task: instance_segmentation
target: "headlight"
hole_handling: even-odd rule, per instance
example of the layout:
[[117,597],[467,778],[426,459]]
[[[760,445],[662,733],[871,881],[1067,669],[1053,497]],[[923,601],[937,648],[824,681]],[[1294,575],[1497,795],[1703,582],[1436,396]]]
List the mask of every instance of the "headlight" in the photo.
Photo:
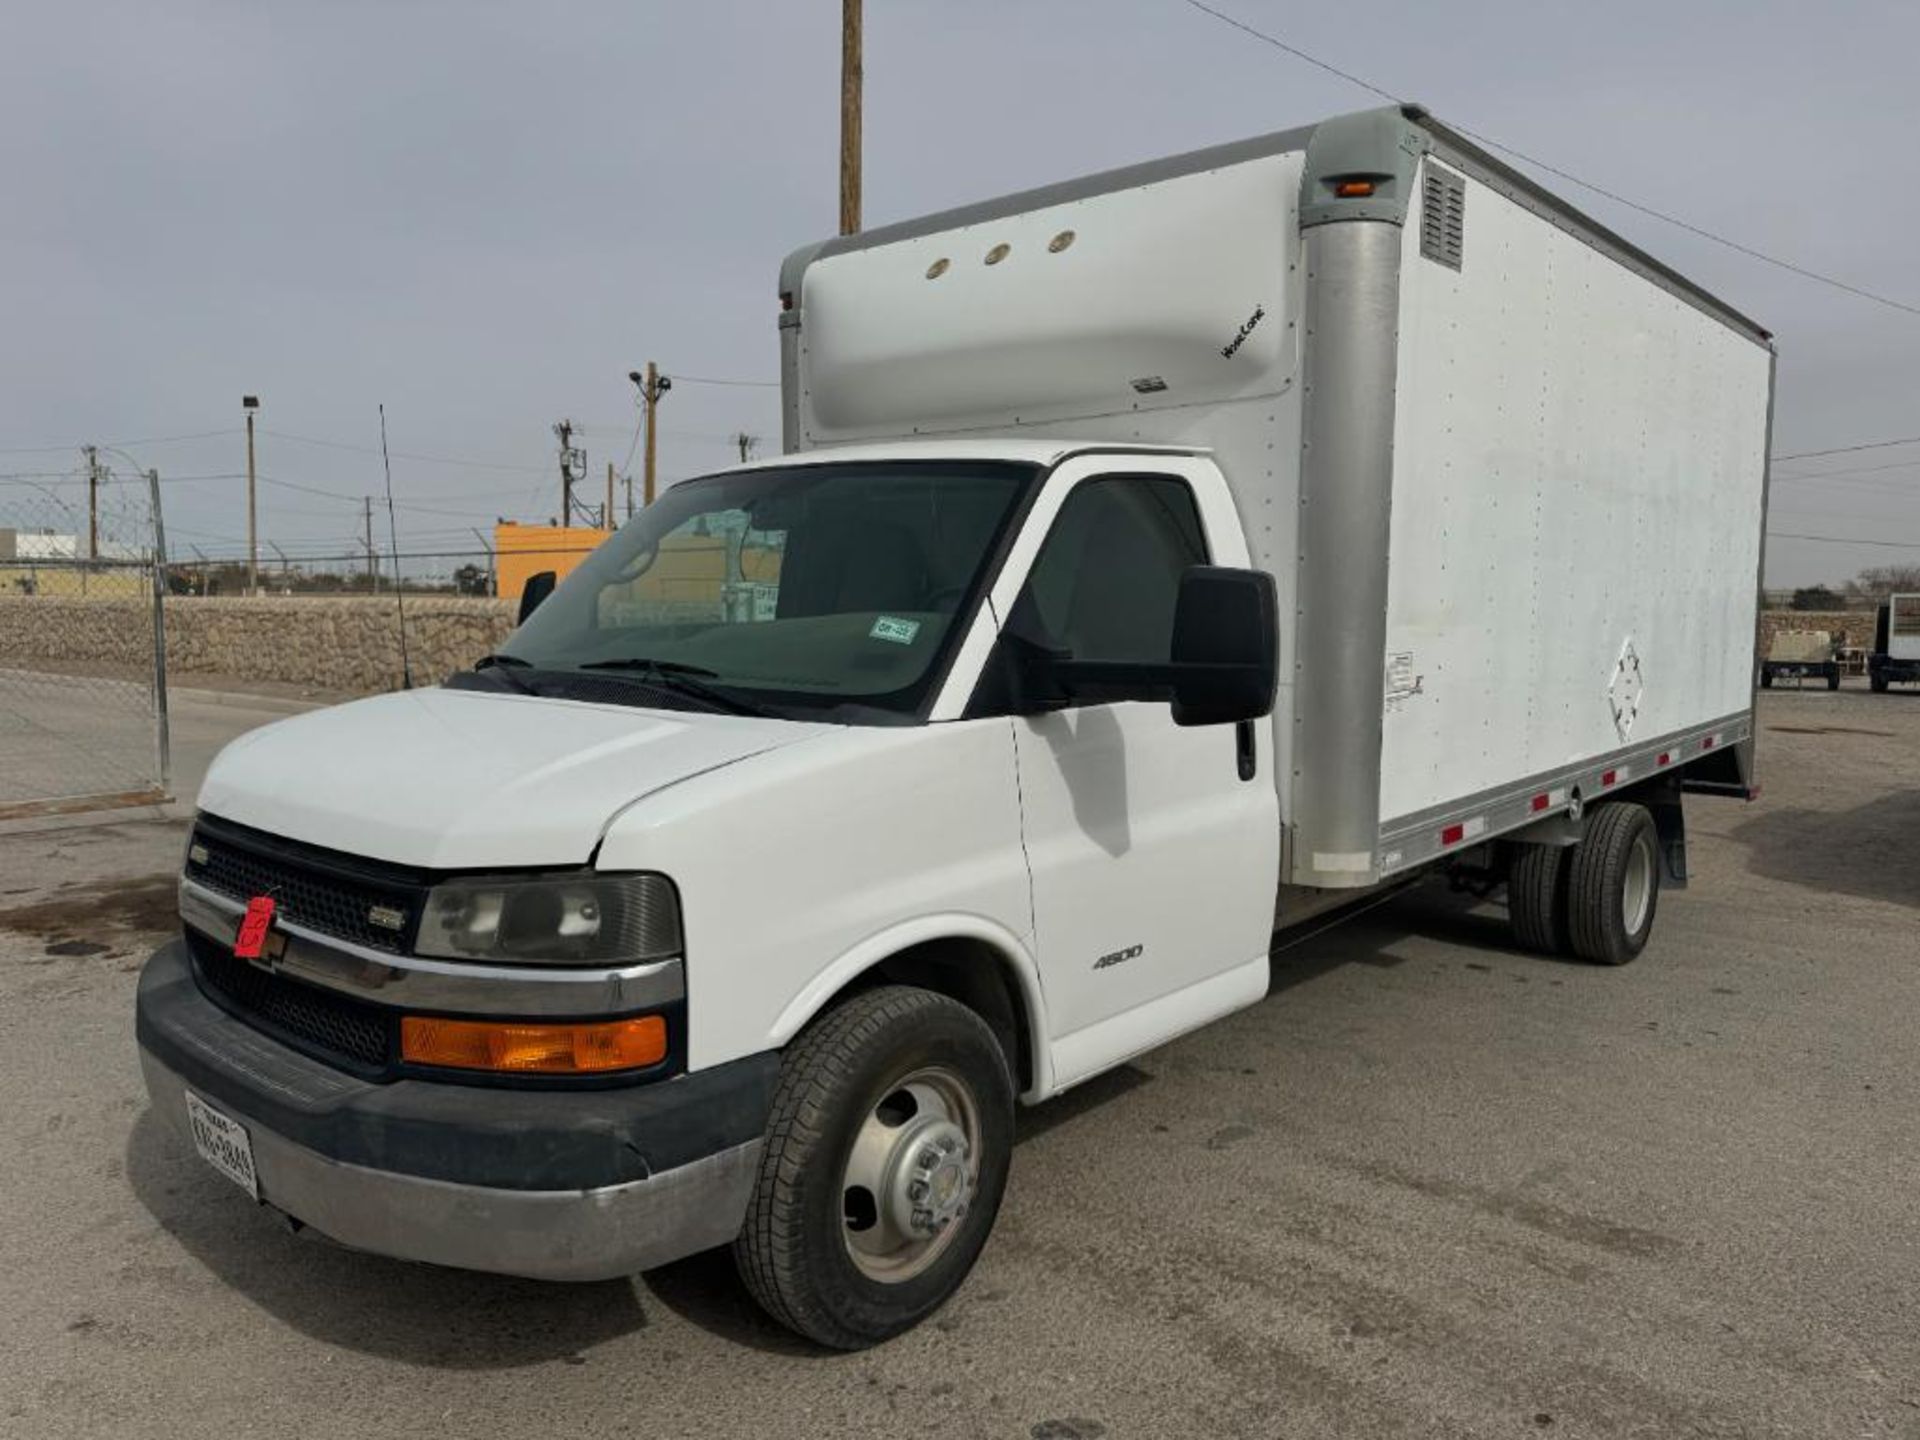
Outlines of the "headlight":
[[590,873],[566,876],[480,877],[450,881],[434,887],[428,897],[415,948],[419,955],[515,963],[580,964],[628,964],[678,957],[682,947],[678,900],[670,880],[658,874],[600,875]]

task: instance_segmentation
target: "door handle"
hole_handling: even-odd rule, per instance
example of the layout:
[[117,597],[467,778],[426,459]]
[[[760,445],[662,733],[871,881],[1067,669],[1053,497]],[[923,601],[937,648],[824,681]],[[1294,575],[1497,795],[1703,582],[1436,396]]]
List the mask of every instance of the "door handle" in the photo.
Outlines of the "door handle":
[[1237,769],[1242,782],[1252,780],[1257,772],[1256,740],[1253,720],[1241,720],[1235,724]]

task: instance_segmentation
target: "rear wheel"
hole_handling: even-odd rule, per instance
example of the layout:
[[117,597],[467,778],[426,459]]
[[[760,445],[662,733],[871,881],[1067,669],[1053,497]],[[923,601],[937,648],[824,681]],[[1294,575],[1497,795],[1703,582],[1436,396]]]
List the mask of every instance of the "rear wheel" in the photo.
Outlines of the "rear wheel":
[[773,1317],[809,1338],[839,1349],[863,1348],[906,1330],[944,1303],[970,1272],[992,1226],[1006,1182],[1011,1153],[1013,1090],[1006,1057],[990,1028],[976,1013],[948,997],[914,987],[888,986],[861,993],[826,1014],[793,1043],[783,1061],[756,1188],[734,1254],[748,1289]]
[[1508,891],[1510,921],[1517,941],[1524,948],[1543,955],[1563,955],[1569,952],[1567,885],[1569,847],[1535,844],[1520,844],[1509,868]]
[[1657,832],[1651,814],[1640,804],[1620,802],[1602,806],[1591,814],[1584,839],[1574,848],[1568,863],[1568,916],[1572,949],[1577,956],[1596,963],[1622,965],[1638,957],[1651,934],[1659,896],[1660,862]]
[[1826,672],[1827,687],[1831,692],[1840,689],[1841,677],[1838,667],[1830,667]]
[[1888,690],[1889,680],[1883,674],[1875,674],[1870,677],[1870,689],[1876,693],[1883,693]]
[[1763,669],[1761,677],[1761,684],[1762,688],[1772,688],[1774,678],[1771,672]]

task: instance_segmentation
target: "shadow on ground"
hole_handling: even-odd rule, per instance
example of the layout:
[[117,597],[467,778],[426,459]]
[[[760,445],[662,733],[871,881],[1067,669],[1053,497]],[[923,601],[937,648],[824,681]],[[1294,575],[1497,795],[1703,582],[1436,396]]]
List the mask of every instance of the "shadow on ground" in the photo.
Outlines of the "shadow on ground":
[[[328,1344],[417,1365],[456,1370],[507,1369],[567,1359],[603,1342],[645,1328],[648,1319],[632,1281],[571,1285],[549,1284],[393,1261],[294,1236],[195,1158],[189,1144],[149,1110],[136,1121],[127,1144],[126,1173],[136,1199],[192,1258],[279,1322]],[[137,1283],[137,1267],[125,1278]]]
[[1759,877],[1920,908],[1920,796],[1920,788],[1891,792],[1850,810],[1834,812],[1800,809],[1766,811],[1732,828],[1729,838],[1746,849],[1746,869]]

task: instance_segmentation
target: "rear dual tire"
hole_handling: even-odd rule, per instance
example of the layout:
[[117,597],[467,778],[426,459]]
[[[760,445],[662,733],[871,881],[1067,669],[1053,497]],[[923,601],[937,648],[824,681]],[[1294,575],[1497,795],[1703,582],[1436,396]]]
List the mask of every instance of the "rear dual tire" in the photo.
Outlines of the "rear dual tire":
[[1509,911],[1516,939],[1524,948],[1546,955],[1571,955],[1598,964],[1623,965],[1638,957],[1650,938],[1657,909],[1661,868],[1657,829],[1647,808],[1631,802],[1615,802],[1591,811],[1583,838],[1574,846],[1522,845],[1509,870]]

